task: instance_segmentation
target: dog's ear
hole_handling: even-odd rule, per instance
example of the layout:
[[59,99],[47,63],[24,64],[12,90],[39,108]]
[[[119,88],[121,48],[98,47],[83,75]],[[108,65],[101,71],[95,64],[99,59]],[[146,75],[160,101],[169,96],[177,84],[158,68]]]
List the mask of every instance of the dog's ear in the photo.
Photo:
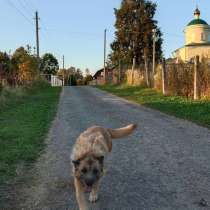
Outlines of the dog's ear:
[[98,159],[98,161],[102,164],[103,164],[104,158],[104,156],[100,156],[96,158]]
[[77,166],[79,166],[80,162],[79,160],[72,160],[72,162],[76,169]]

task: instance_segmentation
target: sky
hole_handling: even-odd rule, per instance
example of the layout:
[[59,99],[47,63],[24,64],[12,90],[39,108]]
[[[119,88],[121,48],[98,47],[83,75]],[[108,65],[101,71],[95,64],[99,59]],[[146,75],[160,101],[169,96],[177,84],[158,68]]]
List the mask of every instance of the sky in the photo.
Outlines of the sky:
[[[0,0],[0,24],[1,28],[0,39],[0,51],[4,51],[11,53],[20,46],[27,46],[25,45],[35,46],[35,31],[34,14],[36,10],[39,12],[40,20],[40,54],[42,55],[47,52],[53,53],[57,58],[62,67],[62,56],[65,55],[65,67],[74,66],[84,71],[88,67],[92,73],[103,67],[103,39],[104,29],[107,28],[107,55],[110,51],[110,43],[114,40],[115,22],[114,9],[120,6],[121,0],[32,0]],[[185,27],[193,18],[193,13],[197,4],[201,12],[201,18],[210,23],[210,11],[209,13],[210,4],[210,0],[156,0],[157,5],[157,12],[155,17],[162,32],[164,41],[163,46],[164,57],[170,57],[172,52],[176,49],[184,45],[184,36],[183,31]]]

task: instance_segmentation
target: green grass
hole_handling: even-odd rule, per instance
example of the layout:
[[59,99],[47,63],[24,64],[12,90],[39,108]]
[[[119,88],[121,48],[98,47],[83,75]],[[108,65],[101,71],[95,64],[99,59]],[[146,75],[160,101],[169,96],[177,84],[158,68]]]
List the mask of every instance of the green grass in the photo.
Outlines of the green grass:
[[0,176],[0,183],[4,182],[9,180],[16,175],[16,169],[19,164],[29,165],[38,157],[44,146],[44,140],[48,131],[50,124],[54,117],[56,112],[61,88],[53,88],[46,85],[39,86],[35,86],[26,90],[25,89],[13,91],[8,91],[4,96],[0,98],[0,107]]
[[210,100],[206,100],[194,101],[192,99],[188,99],[184,97],[176,96],[164,96],[159,92],[153,89],[138,87],[118,86],[109,85],[105,86],[96,86],[103,90],[107,91],[116,95],[138,103],[160,111],[174,116],[192,121],[196,123],[210,128]]

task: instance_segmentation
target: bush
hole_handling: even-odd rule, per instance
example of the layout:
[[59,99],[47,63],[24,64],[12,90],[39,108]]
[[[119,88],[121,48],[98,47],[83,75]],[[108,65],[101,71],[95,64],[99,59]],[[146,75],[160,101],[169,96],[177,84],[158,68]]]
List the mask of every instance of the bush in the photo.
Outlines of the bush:
[[82,79],[78,79],[77,81],[77,85],[82,86],[80,85],[84,85],[84,81]]
[[86,85],[90,84],[88,83],[93,80],[93,77],[91,75],[87,75],[84,79],[84,84]]
[[0,93],[1,95],[1,91],[3,90],[3,86],[0,81]]
[[74,75],[70,75],[68,82],[68,84],[72,86],[76,86],[77,84],[76,77]]

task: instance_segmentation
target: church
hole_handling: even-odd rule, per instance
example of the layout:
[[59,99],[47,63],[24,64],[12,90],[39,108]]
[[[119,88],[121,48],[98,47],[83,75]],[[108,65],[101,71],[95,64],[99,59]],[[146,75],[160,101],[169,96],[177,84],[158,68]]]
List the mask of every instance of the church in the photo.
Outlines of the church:
[[201,15],[200,11],[197,7],[194,13],[194,19],[190,22],[189,22],[184,31],[185,39],[185,45],[182,47],[178,49],[173,52],[173,57],[177,59],[177,61],[182,61],[187,62],[191,61],[194,57],[198,55],[198,56],[203,57],[210,58],[210,27],[207,22],[201,19],[200,16]]

